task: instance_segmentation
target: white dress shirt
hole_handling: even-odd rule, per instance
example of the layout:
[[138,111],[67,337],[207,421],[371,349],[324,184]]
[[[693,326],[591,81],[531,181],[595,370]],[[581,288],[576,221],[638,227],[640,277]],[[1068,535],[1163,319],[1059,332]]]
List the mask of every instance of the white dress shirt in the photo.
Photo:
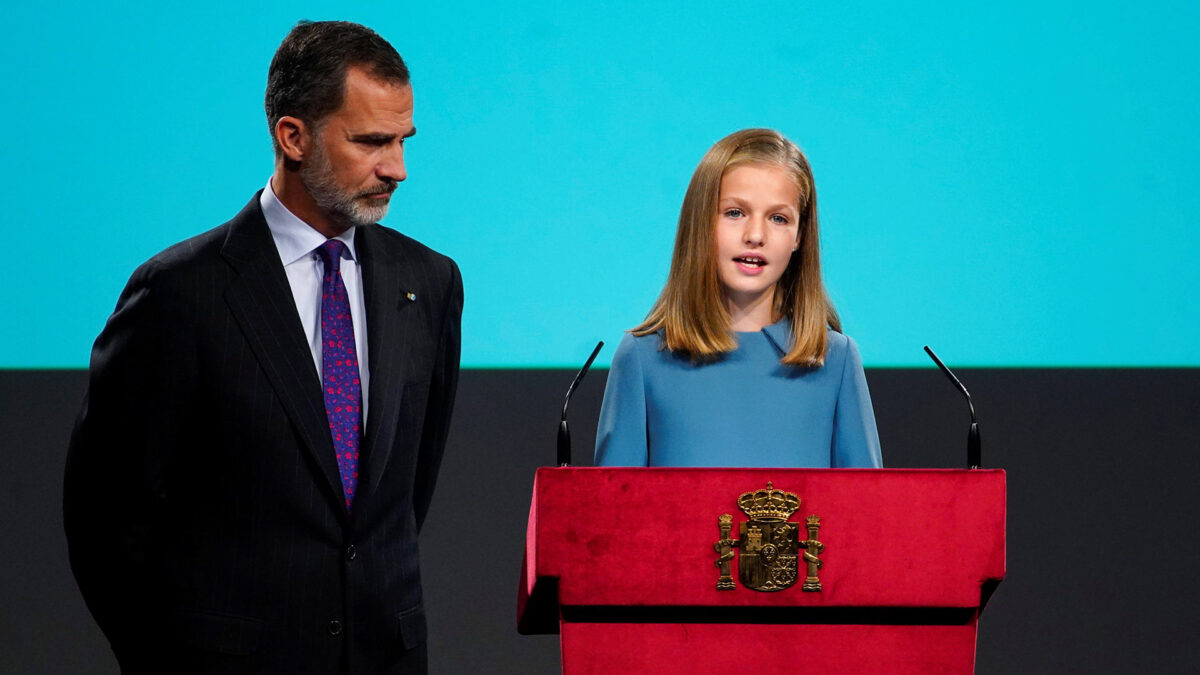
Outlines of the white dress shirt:
[[[324,265],[316,249],[326,242],[327,238],[289,211],[277,197],[269,181],[260,198],[260,204],[284,268],[317,371],[322,374],[321,305]],[[364,432],[367,416],[368,388],[369,378],[366,321],[362,277],[354,241],[355,228],[351,228],[336,238],[345,243],[340,270],[347,293],[353,325],[360,374],[363,415],[362,420]]]

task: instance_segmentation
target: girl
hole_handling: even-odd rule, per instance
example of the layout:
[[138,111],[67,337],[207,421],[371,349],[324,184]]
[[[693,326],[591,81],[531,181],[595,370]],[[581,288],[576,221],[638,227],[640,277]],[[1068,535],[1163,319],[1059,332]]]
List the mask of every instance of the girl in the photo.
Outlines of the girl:
[[667,284],[644,322],[624,337],[614,356],[598,425],[595,464],[614,466],[863,467],[881,467],[879,440],[861,360],[853,340],[841,334],[839,319],[821,279],[815,183],[807,160],[796,146],[774,130],[752,129],[733,133],[712,146],[695,171],[684,198]]

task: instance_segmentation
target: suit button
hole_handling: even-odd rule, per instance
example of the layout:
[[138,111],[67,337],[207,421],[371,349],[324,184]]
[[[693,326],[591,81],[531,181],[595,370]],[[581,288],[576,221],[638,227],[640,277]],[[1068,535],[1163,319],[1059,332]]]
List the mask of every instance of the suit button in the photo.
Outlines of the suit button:
[[346,552],[346,556],[348,560],[354,560],[357,556],[357,551],[356,546],[352,544],[347,547]]
[[329,622],[327,629],[330,635],[335,637],[341,635],[343,628],[342,622],[338,619],[334,619]]

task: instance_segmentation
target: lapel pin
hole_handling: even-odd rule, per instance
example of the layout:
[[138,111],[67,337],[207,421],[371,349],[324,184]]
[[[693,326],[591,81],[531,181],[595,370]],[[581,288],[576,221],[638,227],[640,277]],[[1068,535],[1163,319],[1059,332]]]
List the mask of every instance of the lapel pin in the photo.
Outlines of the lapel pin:
[[406,296],[409,301],[414,301],[416,300],[416,296],[413,292],[409,292],[405,294],[407,295]]

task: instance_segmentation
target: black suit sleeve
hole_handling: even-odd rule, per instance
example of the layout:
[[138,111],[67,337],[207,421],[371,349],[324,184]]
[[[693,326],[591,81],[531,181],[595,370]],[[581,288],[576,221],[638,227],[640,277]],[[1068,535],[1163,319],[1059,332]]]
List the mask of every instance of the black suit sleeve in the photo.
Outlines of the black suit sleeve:
[[88,389],[70,441],[64,482],[64,520],[72,569],[91,612],[110,640],[119,660],[130,653],[123,647],[153,634],[155,626],[148,624],[155,580],[150,577],[148,558],[154,554],[151,541],[171,454],[177,440],[174,431],[187,405],[180,395],[187,365],[184,329],[161,289],[154,288],[158,267],[151,261],[137,270],[124,290],[113,313],[93,347]]
[[438,344],[418,454],[413,495],[413,501],[418,529],[422,526],[430,505],[450,425],[455,397],[460,363],[461,333],[461,318],[463,303],[463,289],[461,275],[456,265],[450,261],[451,276]]

